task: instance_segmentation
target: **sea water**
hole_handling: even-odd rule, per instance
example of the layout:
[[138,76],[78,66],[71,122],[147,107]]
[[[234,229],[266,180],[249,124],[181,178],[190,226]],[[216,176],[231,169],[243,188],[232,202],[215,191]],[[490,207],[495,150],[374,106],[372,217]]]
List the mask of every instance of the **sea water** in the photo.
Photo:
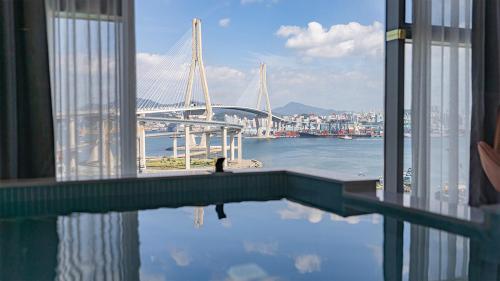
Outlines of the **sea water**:
[[[325,171],[335,171],[335,173],[351,176],[359,176],[377,178],[383,176],[383,138],[361,138],[350,140],[346,140],[335,138],[289,138],[267,139],[243,138],[243,158],[248,159],[254,159],[262,162],[265,168],[306,169],[315,169]],[[172,155],[172,151],[166,149],[172,147],[172,140],[168,137],[146,138],[146,152],[148,156]],[[405,155],[405,166],[409,167],[411,152],[407,149]],[[220,145],[220,138],[213,138],[211,144]],[[405,147],[409,147],[409,139],[405,139]],[[183,146],[183,139],[179,139],[179,146]]]

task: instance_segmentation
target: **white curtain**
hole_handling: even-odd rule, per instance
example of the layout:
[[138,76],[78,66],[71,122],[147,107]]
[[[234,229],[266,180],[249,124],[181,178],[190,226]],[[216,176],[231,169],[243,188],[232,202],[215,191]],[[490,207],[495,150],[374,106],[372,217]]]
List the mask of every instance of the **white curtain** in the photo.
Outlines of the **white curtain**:
[[55,135],[57,178],[61,180],[73,180],[89,178],[104,178],[130,175],[135,173],[135,64],[133,0],[46,0],[52,93]]
[[412,193],[427,203],[431,209],[435,207],[434,201],[446,202],[454,204],[460,201],[467,202],[467,196],[470,130],[470,102],[471,98],[470,41],[472,0],[421,0],[413,2],[412,57],[412,97],[411,101],[412,133],[412,162],[413,172]]
[[[411,190],[412,195],[421,206],[433,211],[456,215],[467,216],[467,206],[469,163],[471,80],[470,43],[472,0],[413,0],[412,33],[412,76],[411,94],[412,166],[413,170]],[[412,225],[411,230],[410,263],[409,280],[465,280],[468,272],[468,240],[448,233]]]

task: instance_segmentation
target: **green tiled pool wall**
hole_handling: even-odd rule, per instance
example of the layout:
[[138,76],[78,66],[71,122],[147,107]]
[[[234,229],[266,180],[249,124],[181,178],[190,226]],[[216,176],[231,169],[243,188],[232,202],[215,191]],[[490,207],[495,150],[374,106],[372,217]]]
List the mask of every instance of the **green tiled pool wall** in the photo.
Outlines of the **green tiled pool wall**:
[[288,178],[288,198],[294,201],[315,206],[339,213],[343,211],[342,202],[342,184],[337,182],[326,182],[319,179],[307,177],[295,174],[290,174]]
[[177,207],[191,205],[207,205],[225,202],[260,201],[285,198],[287,177],[284,171],[273,173],[234,173],[207,175],[197,175],[182,177],[154,178],[138,178],[96,181],[66,182],[28,186],[6,187],[0,188],[0,217],[60,214],[83,211],[90,212],[105,209],[118,211],[160,207]]
[[485,223],[451,218],[438,214],[379,201],[376,196],[365,196],[369,194],[375,195],[375,180],[344,181],[287,171],[263,171],[196,175],[155,178],[114,179],[98,181],[64,182],[19,186],[4,186],[0,188],[0,218],[65,215],[74,212],[96,212],[129,211],[141,209],[151,209],[163,207],[202,206],[224,203],[248,201],[264,201],[286,199],[344,216],[348,216],[369,213],[379,213],[400,219],[471,237],[483,238],[488,229],[489,220]]

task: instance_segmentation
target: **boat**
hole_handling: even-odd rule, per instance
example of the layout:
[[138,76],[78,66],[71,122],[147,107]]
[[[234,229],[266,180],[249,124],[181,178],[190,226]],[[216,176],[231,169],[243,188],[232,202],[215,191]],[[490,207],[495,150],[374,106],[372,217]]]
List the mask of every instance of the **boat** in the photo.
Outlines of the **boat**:
[[299,133],[297,132],[291,131],[288,131],[284,132],[276,132],[275,135],[276,137],[283,138],[295,138],[299,136]]
[[304,132],[299,132],[299,136],[302,137],[309,138],[313,138],[320,137],[320,135],[314,133]]
[[322,132],[299,132],[299,136],[302,137],[308,138],[325,137],[333,137],[334,135],[325,131],[320,131]]
[[348,140],[352,140],[353,138],[351,136],[347,135],[344,135],[339,138],[341,139]]

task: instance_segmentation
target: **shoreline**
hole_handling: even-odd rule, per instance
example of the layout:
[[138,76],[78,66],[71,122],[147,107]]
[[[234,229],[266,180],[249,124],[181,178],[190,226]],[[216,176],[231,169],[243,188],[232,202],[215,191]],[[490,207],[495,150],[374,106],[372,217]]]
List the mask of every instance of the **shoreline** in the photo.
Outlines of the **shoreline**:
[[[146,168],[143,172],[154,171],[152,172],[171,171],[186,171],[185,166],[185,159],[180,157],[176,158],[164,156],[158,157],[148,157],[146,160]],[[243,159],[240,164],[237,160],[225,160],[228,161],[227,169],[239,169],[258,168],[262,168],[263,164],[261,161],[253,159]],[[217,159],[196,158],[192,158],[190,162],[191,162],[191,170],[215,170],[215,163]]]

